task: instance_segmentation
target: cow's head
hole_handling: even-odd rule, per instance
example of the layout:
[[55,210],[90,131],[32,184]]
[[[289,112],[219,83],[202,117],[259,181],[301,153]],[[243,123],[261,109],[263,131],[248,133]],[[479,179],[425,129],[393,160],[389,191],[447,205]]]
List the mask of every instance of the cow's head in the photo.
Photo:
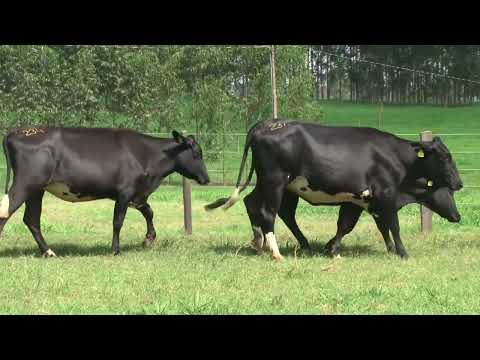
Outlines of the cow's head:
[[175,170],[182,175],[197,182],[202,185],[207,185],[210,181],[209,176],[203,160],[202,150],[200,146],[192,135],[185,137],[176,131],[172,131],[172,136],[179,145],[179,150],[175,157]]
[[426,176],[441,187],[445,186],[454,191],[460,190],[463,186],[462,180],[461,180],[455,163],[448,149],[439,137],[435,137],[432,142],[413,142],[412,145],[421,161],[421,168],[422,176]]
[[441,187],[427,192],[422,198],[421,203],[434,212],[451,222],[460,222],[461,217],[457,209],[452,190],[446,187]]

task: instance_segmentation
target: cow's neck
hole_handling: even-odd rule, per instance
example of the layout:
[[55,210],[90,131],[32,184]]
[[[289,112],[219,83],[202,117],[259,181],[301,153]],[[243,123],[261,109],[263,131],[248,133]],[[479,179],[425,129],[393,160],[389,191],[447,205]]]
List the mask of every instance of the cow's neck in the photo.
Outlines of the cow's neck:
[[149,163],[148,167],[148,171],[149,175],[156,177],[164,178],[168,176],[176,171],[175,166],[175,159],[167,154],[179,145],[174,141],[163,139],[158,139],[159,141],[154,144],[154,149],[152,153],[156,154]]
[[424,161],[425,161],[425,158],[420,158],[417,154],[413,147],[409,146],[406,154],[406,158],[402,160],[406,169],[406,175],[403,183],[416,183],[419,179],[424,178],[430,181],[430,174],[427,173]]

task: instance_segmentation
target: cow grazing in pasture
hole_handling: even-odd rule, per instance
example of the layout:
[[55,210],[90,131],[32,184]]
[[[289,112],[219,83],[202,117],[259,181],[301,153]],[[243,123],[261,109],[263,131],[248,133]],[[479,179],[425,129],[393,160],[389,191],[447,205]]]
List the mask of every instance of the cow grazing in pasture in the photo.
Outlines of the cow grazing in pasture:
[[[209,183],[209,176],[203,160],[201,147],[192,136],[184,137],[176,131],[172,131],[173,139],[158,138],[125,129],[35,127],[14,129],[4,137],[3,146],[7,164],[7,172],[5,193],[0,206],[0,234],[8,219],[22,204],[26,204],[23,220],[31,232],[42,254],[47,257],[56,255],[46,244],[40,229],[40,221],[43,195],[46,191],[65,201],[80,202],[107,198],[115,201],[113,220],[113,233],[112,248],[115,255],[120,253],[119,236],[128,206],[139,210],[146,220],[147,230],[144,245],[148,246],[157,238],[153,223],[153,212],[148,202],[148,198],[158,187],[163,179],[172,173],[176,172],[203,185]],[[9,190],[10,174],[11,169],[14,175],[12,185]]]
[[[373,215],[389,249],[403,258],[408,258],[400,237],[400,229],[397,212],[402,206],[412,202],[422,203],[450,221],[458,222],[460,218],[453,199],[453,192],[461,189],[463,185],[453,160],[447,148],[437,136],[432,142],[417,142],[405,140],[388,133],[371,128],[337,127],[275,119],[256,124],[248,133],[235,191],[230,198],[220,199],[206,206],[206,210],[212,210],[221,206],[226,210],[240,199],[240,194],[248,185],[255,170],[257,177],[256,187],[244,199],[258,251],[263,247],[272,251],[273,259],[282,260],[274,233],[275,218],[278,214],[297,239],[303,249],[310,249],[295,220],[295,211],[300,197],[312,205],[341,205],[337,235],[326,246],[326,251],[332,255],[338,251],[342,237],[353,229],[362,211],[366,210]],[[246,182],[240,189],[240,183],[249,149],[252,149],[252,166]],[[394,247],[389,237],[389,231],[393,235]]]

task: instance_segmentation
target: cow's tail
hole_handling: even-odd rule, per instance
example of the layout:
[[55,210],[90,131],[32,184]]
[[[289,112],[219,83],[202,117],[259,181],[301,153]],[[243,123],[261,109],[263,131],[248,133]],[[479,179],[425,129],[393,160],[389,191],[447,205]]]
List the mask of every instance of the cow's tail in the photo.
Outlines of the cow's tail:
[[249,149],[251,145],[252,139],[252,131],[250,131],[247,138],[242,159],[235,189],[232,195],[228,198],[223,198],[216,200],[216,201],[205,206],[205,211],[210,211],[222,206],[223,209],[226,210],[235,204],[240,198],[240,193],[249,185],[253,175],[254,169],[254,161],[252,156],[252,161],[249,174],[245,183],[241,188],[240,184],[245,166],[246,161],[248,154]]
[[11,160],[7,144],[7,141],[8,135],[6,135],[3,140],[3,148],[6,160],[7,168],[6,177],[5,190],[4,195],[1,201],[0,206],[0,218],[8,218],[9,216],[9,198],[8,194],[10,178],[11,168]]

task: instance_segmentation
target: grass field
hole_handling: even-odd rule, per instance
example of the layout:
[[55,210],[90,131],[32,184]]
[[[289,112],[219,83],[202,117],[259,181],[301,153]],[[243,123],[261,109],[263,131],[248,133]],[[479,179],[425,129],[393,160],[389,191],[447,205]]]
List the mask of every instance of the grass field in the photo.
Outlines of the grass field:
[[[59,257],[52,259],[39,258],[37,246],[22,220],[23,206],[8,222],[0,239],[0,314],[478,314],[480,310],[480,199],[480,189],[468,188],[455,195],[463,221],[459,224],[451,224],[434,214],[433,233],[424,237],[419,231],[419,205],[409,205],[400,212],[401,236],[410,258],[407,262],[387,253],[382,239],[369,215],[364,214],[353,232],[344,239],[340,252],[342,258],[331,259],[321,255],[320,250],[335,233],[338,207],[311,207],[301,200],[297,217],[299,224],[314,249],[314,256],[304,256],[295,252],[296,241],[279,219],[276,228],[280,249],[286,260],[281,263],[272,262],[268,256],[257,256],[249,246],[252,235],[243,204],[239,203],[228,211],[204,212],[203,205],[231,193],[232,187],[192,187],[194,235],[183,235],[183,214],[181,188],[165,185],[152,195],[150,203],[155,213],[157,241],[151,249],[143,249],[141,245],[146,230],[142,216],[136,211],[129,209],[121,235],[121,255],[115,258],[111,252],[113,202],[108,200],[75,204],[66,203],[47,194],[44,199],[42,227],[46,240]],[[427,129],[440,133],[480,133],[480,107],[450,109],[414,107],[386,107],[384,115],[391,113],[391,131],[414,133]],[[480,151],[479,137],[444,138],[452,151]],[[327,123],[334,117],[338,123],[346,112],[354,115],[352,106],[327,104],[325,110]],[[480,167],[480,155],[469,155],[463,164],[457,159],[459,167]],[[358,118],[375,115],[375,106],[356,106]],[[480,173],[471,172],[463,176],[466,185],[480,185]],[[424,124],[407,124],[408,119],[417,119]],[[237,174],[239,166],[229,164]]]

